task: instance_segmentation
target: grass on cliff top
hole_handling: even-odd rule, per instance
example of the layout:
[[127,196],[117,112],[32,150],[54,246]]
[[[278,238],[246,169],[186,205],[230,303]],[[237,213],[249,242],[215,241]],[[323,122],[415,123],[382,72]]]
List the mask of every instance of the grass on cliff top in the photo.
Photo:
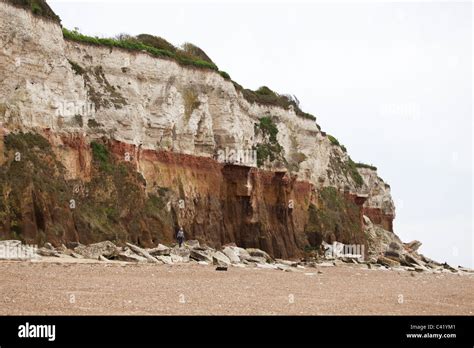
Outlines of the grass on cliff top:
[[8,3],[14,6],[28,10],[36,16],[40,16],[44,18],[55,22],[60,23],[60,19],[49,6],[44,0],[1,0]]
[[355,165],[357,168],[365,168],[370,169],[376,171],[377,169],[377,167],[375,166],[360,162],[355,163]]
[[291,95],[279,94],[266,86],[262,86],[254,91],[249,89],[245,89],[240,85],[234,81],[232,81],[236,89],[241,92],[244,98],[250,103],[255,103],[265,105],[280,107],[287,110],[292,106],[297,116],[314,121],[316,121],[316,117],[311,114],[302,111],[299,106],[299,102],[297,98]]
[[173,59],[181,65],[190,66],[216,71],[225,79],[233,82],[236,89],[241,92],[243,96],[248,102],[280,107],[287,110],[292,106],[297,116],[307,119],[315,121],[316,117],[301,110],[297,98],[287,95],[281,95],[264,86],[254,91],[249,89],[245,89],[237,83],[231,80],[230,75],[224,71],[220,71],[216,65],[202,49],[191,43],[186,43],[180,48],[176,47],[163,38],[147,34],[141,34],[137,36],[133,36],[124,34],[120,35],[115,38],[105,38],[93,37],[82,34],[75,30],[69,30],[63,27],[63,35],[66,39],[95,45],[99,45],[111,47],[117,47],[133,51],[145,51],[157,57]]
[[135,37],[127,35],[121,35],[116,38],[103,38],[88,36],[80,33],[76,30],[70,30],[63,28],[63,34],[64,38],[75,41],[101,46],[116,47],[133,51],[145,51],[156,57],[169,58],[174,60],[182,65],[191,66],[218,71],[217,66],[211,61],[207,61],[203,59],[205,54],[200,56],[196,56],[196,52],[203,51],[196,46],[191,44],[185,44],[185,48],[173,50],[165,45],[158,45],[152,46],[150,40],[140,40],[139,36]]

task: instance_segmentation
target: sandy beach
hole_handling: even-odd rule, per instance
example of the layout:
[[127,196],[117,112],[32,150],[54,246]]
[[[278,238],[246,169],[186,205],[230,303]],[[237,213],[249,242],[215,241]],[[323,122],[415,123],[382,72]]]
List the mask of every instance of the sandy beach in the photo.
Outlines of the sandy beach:
[[426,273],[392,270],[368,269],[362,265],[343,265],[331,267],[296,269],[292,272],[251,267],[242,268],[232,267],[227,271],[216,271],[215,267],[195,264],[158,265],[92,261],[70,262],[56,258],[45,258],[38,262],[0,261],[0,315],[7,315],[333,315],[472,315],[474,311],[474,274]]

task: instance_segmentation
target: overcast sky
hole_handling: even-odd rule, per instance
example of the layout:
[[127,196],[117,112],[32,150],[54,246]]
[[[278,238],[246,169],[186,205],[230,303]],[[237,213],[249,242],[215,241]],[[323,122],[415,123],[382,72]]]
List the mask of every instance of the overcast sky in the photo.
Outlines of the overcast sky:
[[317,116],[321,128],[337,137],[347,148],[353,159],[376,165],[382,178],[391,185],[397,211],[394,227],[396,233],[405,241],[416,239],[424,242],[420,251],[429,257],[455,265],[474,266],[472,210],[472,4],[468,2],[381,3],[365,2],[350,4],[338,2],[285,2],[253,1],[229,2],[205,1],[183,2],[174,1],[70,2],[49,0],[49,4],[61,18],[64,26],[70,29],[77,27],[85,34],[111,37],[121,33],[137,34],[146,33],[162,36],[175,45],[189,41],[203,48],[218,66],[244,87],[255,89],[263,84],[281,93],[289,93],[297,96],[304,110]]

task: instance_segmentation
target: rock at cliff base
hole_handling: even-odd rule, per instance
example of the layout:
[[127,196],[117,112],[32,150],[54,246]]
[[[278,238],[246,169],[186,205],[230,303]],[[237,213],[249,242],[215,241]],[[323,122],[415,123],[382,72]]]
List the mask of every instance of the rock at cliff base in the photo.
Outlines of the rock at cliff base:
[[48,249],[50,248],[42,247],[44,248],[40,248],[37,250],[37,254],[42,256],[51,257],[59,257],[60,255],[60,253],[53,249]]
[[239,257],[235,250],[233,248],[229,247],[224,247],[224,250],[223,248],[222,253],[226,255],[229,259],[231,263],[239,263],[241,262]]
[[415,265],[414,268],[416,272],[427,272],[430,270],[424,266],[419,265]]
[[169,256],[172,249],[162,244],[158,244],[157,248],[147,249],[147,251],[150,255],[155,256],[160,255]]
[[272,262],[273,260],[268,253],[260,249],[254,248],[247,248],[246,251],[251,255],[249,256],[263,258],[267,261],[265,262]]
[[85,257],[81,255],[76,253],[73,251],[71,251],[70,254],[71,257],[79,259],[83,259]]
[[108,241],[104,241],[102,242],[96,243],[88,245],[80,245],[75,248],[74,252],[88,258],[97,260],[101,255],[107,258],[110,258],[118,255],[118,249],[112,242]]
[[172,254],[168,257],[170,257],[172,263],[181,263],[189,261],[189,258],[185,261],[183,257],[180,256],[175,254]]
[[399,262],[400,258],[400,252],[399,252],[395,250],[389,250],[385,252],[384,255],[386,257]]
[[141,256],[147,259],[147,261],[156,263],[157,261],[157,259],[148,253],[146,250],[139,247],[130,243],[126,243],[127,246],[134,252],[140,256]]
[[174,247],[176,248],[172,248],[170,252],[170,256],[173,258],[174,256],[183,258],[181,262],[189,262],[190,260],[190,250],[186,248],[182,248]]
[[184,246],[189,248],[192,249],[200,247],[200,244],[198,240],[187,240],[184,242]]
[[262,257],[250,256],[250,257],[245,259],[243,262],[246,264],[257,263],[262,264],[266,263],[266,258]]
[[243,261],[251,257],[251,256],[244,248],[238,247],[234,247],[230,246],[229,248],[231,248],[237,255],[241,261]]
[[404,257],[407,264],[411,266],[412,265],[416,265],[423,266],[423,265],[422,261],[417,259],[413,256],[410,254],[405,254]]
[[[173,260],[171,256],[161,255],[157,255],[159,256],[155,256],[156,259],[161,262],[168,265],[173,263]],[[172,255],[176,258],[178,256],[174,255]]]
[[117,260],[129,262],[147,262],[147,260],[145,257],[138,255],[129,249],[122,252],[121,252],[115,257]]
[[44,244],[44,248],[51,250],[55,250],[55,249],[52,245],[51,243],[47,242]]
[[101,255],[99,255],[98,260],[101,261],[105,262],[109,262],[110,260]]
[[190,258],[191,258],[197,261],[203,261],[208,263],[212,263],[212,257],[206,252],[198,250],[192,249],[190,252]]
[[219,266],[226,267],[230,266],[231,261],[230,260],[225,254],[219,251],[217,251],[212,255],[213,264]]
[[228,269],[228,267],[226,266],[217,266],[215,270],[218,271],[227,271]]
[[397,261],[383,256],[379,256],[377,260],[377,263],[381,265],[389,267],[393,267],[400,266],[400,262]]

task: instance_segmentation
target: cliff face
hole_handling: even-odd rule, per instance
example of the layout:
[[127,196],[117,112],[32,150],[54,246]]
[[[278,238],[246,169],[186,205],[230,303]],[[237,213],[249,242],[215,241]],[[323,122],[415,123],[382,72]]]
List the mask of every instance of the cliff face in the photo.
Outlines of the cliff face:
[[368,215],[373,222],[392,232],[392,221],[395,215],[389,187],[371,169],[355,167],[345,151],[321,132],[315,121],[298,116],[293,109],[250,103],[233,84],[214,71],[181,66],[171,59],[158,59],[145,52],[134,52],[65,40],[58,22],[41,19],[22,9],[0,2],[0,120],[3,132],[0,150],[2,197],[0,212],[4,218],[0,231],[0,237],[18,237],[30,242],[52,241],[57,244],[69,241],[91,242],[106,239],[121,241],[129,240],[146,246],[171,240],[177,225],[184,225],[189,238],[197,238],[213,246],[233,242],[246,247],[259,247],[278,257],[298,256],[306,247],[317,247],[322,240],[332,239],[348,243],[365,243],[362,215]]

